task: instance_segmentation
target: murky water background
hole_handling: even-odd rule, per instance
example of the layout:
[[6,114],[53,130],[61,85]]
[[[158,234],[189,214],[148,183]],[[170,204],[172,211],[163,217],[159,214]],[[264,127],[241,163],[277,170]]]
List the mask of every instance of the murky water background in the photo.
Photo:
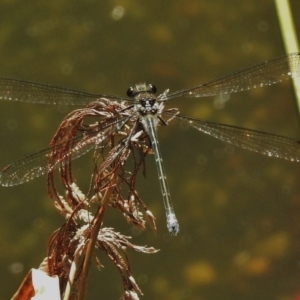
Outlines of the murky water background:
[[[160,128],[159,136],[171,191],[181,230],[179,237],[170,237],[167,232],[161,196],[153,156],[147,157],[147,179],[139,179],[139,190],[148,206],[157,218],[158,231],[156,236],[150,229],[141,233],[132,232],[131,228],[119,214],[107,219],[107,224],[128,235],[134,234],[133,241],[139,244],[153,246],[162,250],[157,254],[149,256],[128,251],[133,274],[145,295],[142,299],[243,300],[295,300],[300,286],[300,165],[266,157],[226,145],[174,121],[166,128]],[[105,94],[125,95],[127,88],[135,82],[146,81],[155,84],[161,93],[168,87],[172,91],[208,81],[224,74],[279,56],[284,53],[274,5],[272,1],[197,0],[149,1],[26,1],[8,0],[0,2],[0,76],[29,80]],[[31,267],[37,267],[45,255],[48,237],[63,221],[55,212],[52,202],[47,197],[45,177],[20,186],[0,189],[0,228],[1,246],[0,253],[1,299],[9,299]],[[173,100],[167,107],[179,107],[183,114],[214,121],[261,130],[300,139],[299,124],[290,83],[233,95],[224,102],[218,98]],[[0,165],[4,166],[16,159],[46,147],[62,119],[72,108],[1,102],[0,135]],[[91,276],[88,299],[118,299],[123,289],[117,271],[100,253],[99,256],[105,268]],[[295,18],[300,9],[299,1],[291,1]],[[300,21],[296,18],[296,26],[300,30]]]

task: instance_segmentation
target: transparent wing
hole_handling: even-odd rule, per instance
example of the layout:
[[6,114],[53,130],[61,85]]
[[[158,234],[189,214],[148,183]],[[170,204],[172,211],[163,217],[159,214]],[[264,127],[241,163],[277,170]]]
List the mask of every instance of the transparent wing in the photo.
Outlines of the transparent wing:
[[292,53],[285,56],[272,60],[263,63],[255,66],[238,71],[201,85],[178,91],[167,96],[167,99],[169,99],[181,96],[194,97],[199,97],[212,96],[220,94],[224,94],[233,93],[274,84],[284,80],[300,76],[300,53]]
[[[191,126],[204,133],[214,137],[220,140],[233,145],[239,147],[255,152],[272,157],[276,157],[294,162],[300,162],[300,143],[298,141],[281,136],[258,131],[234,126],[200,120],[180,115],[174,117],[188,123]],[[171,114],[167,113],[165,114],[169,115]]]
[[95,147],[95,145],[99,144],[107,137],[101,132],[96,135],[87,137],[83,136],[79,136],[74,139],[74,147],[67,152],[61,159],[56,161],[55,164],[50,164],[49,161],[51,154],[56,152],[63,147],[64,143],[49,147],[38,152],[30,155],[18,160],[11,164],[3,168],[0,173],[0,184],[3,186],[11,186],[21,184],[25,182],[29,181],[46,173],[58,167],[60,162],[62,162],[71,156],[71,159],[75,159],[81,156]]
[[0,100],[17,101],[44,104],[76,105],[86,105],[91,102],[101,98],[105,98],[118,101],[125,101],[132,102],[132,99],[123,98],[114,96],[93,94],[89,93],[66,88],[58,87],[45,84],[42,84],[19,80],[3,78],[0,78]]

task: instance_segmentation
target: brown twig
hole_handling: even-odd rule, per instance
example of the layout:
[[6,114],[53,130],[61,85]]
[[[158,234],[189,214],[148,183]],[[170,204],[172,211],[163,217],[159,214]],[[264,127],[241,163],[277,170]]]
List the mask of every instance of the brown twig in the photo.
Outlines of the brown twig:
[[90,267],[93,254],[95,249],[95,245],[98,238],[98,234],[103,220],[106,209],[113,191],[115,182],[116,182],[117,172],[117,168],[114,174],[113,172],[112,179],[112,184],[106,191],[101,201],[102,205],[99,207],[94,219],[95,223],[88,242],[84,259],[81,282],[78,295],[78,300],[84,300],[85,294],[86,292],[88,275]]

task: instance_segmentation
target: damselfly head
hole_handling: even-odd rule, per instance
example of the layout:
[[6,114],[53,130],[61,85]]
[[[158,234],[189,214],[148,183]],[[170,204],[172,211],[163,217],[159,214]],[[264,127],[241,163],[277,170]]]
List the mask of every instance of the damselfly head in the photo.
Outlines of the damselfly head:
[[154,85],[150,84],[142,83],[138,83],[140,84],[135,84],[134,86],[129,88],[127,91],[127,96],[131,98],[133,98],[139,94],[147,92],[145,93],[155,94],[157,91],[157,89]]

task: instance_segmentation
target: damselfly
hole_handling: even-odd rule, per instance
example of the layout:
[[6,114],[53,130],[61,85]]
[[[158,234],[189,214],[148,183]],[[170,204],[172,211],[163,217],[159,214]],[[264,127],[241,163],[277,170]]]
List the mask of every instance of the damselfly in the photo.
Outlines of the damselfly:
[[[116,130],[127,124],[141,127],[144,134],[150,138],[157,168],[166,214],[168,231],[175,236],[179,231],[179,225],[175,215],[156,133],[158,125],[167,125],[166,119],[178,119],[187,123],[196,129],[230,144],[269,156],[277,157],[291,161],[300,161],[300,146],[298,141],[281,136],[233,126],[201,120],[185,116],[168,109],[164,109],[165,105],[169,100],[180,97],[202,97],[233,93],[274,84],[283,80],[300,76],[300,53],[294,53],[248,68],[244,69],[204,84],[170,93],[168,89],[158,96],[155,95],[157,89],[154,85],[142,83],[128,89],[127,94],[128,98],[98,94],[93,94],[70,89],[12,79],[0,79],[0,100],[19,101],[44,104],[75,105],[86,105],[93,101],[104,102],[110,101],[122,103],[120,114],[120,119],[114,120],[111,126]],[[0,174],[0,184],[4,186],[10,186],[23,183],[48,172],[60,164],[49,165],[49,157],[55,149],[50,147],[19,160],[3,168]],[[95,147],[99,140],[96,133],[84,137],[84,143],[77,143],[67,159],[75,159]]]

